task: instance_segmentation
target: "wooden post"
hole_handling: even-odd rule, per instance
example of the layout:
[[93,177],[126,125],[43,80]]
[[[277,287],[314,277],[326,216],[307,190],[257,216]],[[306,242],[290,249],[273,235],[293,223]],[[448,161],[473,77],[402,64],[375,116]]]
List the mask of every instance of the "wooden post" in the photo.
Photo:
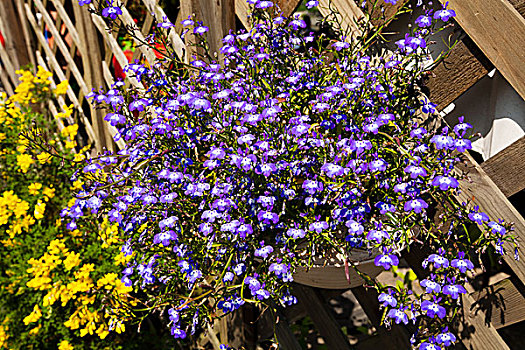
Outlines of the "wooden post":
[[[223,46],[222,38],[229,33],[229,31],[235,29],[235,11],[234,0],[181,0],[181,15],[179,18],[184,19],[193,14],[196,22],[200,21],[210,29],[206,34],[209,46],[210,54],[217,53],[217,56],[211,58],[216,61],[221,57],[219,49]],[[189,61],[192,60],[191,56],[195,54],[194,50],[188,47],[188,40],[192,40],[193,33],[186,33],[186,39],[187,43],[186,47]]]

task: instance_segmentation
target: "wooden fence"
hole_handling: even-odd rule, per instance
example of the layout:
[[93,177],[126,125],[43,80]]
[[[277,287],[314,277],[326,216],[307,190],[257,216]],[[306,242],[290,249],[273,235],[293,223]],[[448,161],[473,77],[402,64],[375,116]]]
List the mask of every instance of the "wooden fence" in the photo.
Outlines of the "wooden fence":
[[[27,64],[41,65],[53,72],[58,81],[69,79],[70,85],[65,99],[60,99],[58,107],[50,103],[49,109],[54,112],[67,102],[74,105],[89,141],[93,142],[97,150],[123,148],[123,141],[113,142],[116,130],[103,121],[103,111],[91,108],[85,99],[92,89],[112,86],[115,66],[123,67],[129,62],[115,35],[108,30],[102,20],[79,6],[76,0],[1,0],[0,5],[0,30],[5,39],[5,46],[0,45],[0,83],[9,95],[19,82],[15,70]],[[457,12],[457,21],[465,36],[452,50],[445,63],[435,68],[427,83],[432,100],[443,110],[493,69],[497,69],[521,97],[525,99],[525,0],[449,0],[449,7]],[[461,328],[461,341],[468,349],[509,349],[512,344],[506,344],[498,330],[525,320],[525,260],[517,261],[510,254],[504,258],[508,274],[490,278],[489,284],[477,289],[472,288],[469,295],[463,298],[464,318]],[[471,182],[462,184],[461,202],[474,198],[481,209],[491,216],[514,222],[516,235],[521,243],[525,237],[525,220],[507,198],[525,189],[525,138],[523,138],[480,165],[466,153],[462,170],[468,171]],[[329,349],[351,349],[350,345],[326,303],[329,293],[325,288],[345,274],[340,269],[332,269],[307,282],[309,286],[297,284],[295,289],[300,305],[277,315],[264,314],[259,323],[273,325],[281,347],[285,349],[302,349],[287,323],[308,314]],[[210,27],[210,42],[212,50],[218,51],[223,35],[235,27],[236,19],[248,29],[248,5],[242,0],[181,0],[174,23],[193,13]],[[357,345],[361,349],[377,348],[394,349],[409,348],[408,330],[399,326],[388,332],[381,330],[370,340]],[[133,0],[146,9],[139,19],[138,40],[143,40],[152,28],[154,20],[167,16],[155,0]],[[375,291],[358,286],[351,290],[373,325],[379,326],[381,316]],[[331,0],[331,4],[338,9],[343,27],[354,28],[356,21],[364,16],[354,0]],[[228,341],[228,327],[225,321],[215,326],[201,342],[203,348],[218,349],[220,342]],[[415,246],[403,257],[420,279],[426,273],[420,266],[425,254],[424,247]],[[245,342],[255,342],[253,323],[258,317],[244,314],[244,321],[229,320],[237,324],[236,329]],[[389,16],[409,0],[400,0],[397,5],[383,4],[386,8],[384,19],[375,19],[373,25],[384,26],[385,34],[398,20]],[[169,40],[177,55],[185,61],[189,55],[180,37],[172,29]],[[152,64],[156,54],[148,47],[138,45],[131,59],[142,58]],[[300,4],[300,0],[279,0],[279,4],[285,15],[293,13]],[[121,18],[126,25],[137,27],[131,14],[125,7]],[[138,88],[142,85],[134,79],[127,79],[126,83]],[[321,9],[329,4],[329,0],[320,0]]]

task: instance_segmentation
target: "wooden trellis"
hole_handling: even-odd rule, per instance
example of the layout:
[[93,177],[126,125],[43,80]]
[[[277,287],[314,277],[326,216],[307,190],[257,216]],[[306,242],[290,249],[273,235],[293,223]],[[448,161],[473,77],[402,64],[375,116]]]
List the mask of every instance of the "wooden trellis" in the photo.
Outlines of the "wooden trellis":
[[[111,71],[113,60],[123,67],[129,62],[115,35],[107,29],[103,20],[80,7],[76,0],[1,0],[0,5],[0,29],[6,41],[5,47],[0,44],[0,85],[11,95],[19,81],[15,70],[27,64],[40,65],[52,71],[59,81],[68,79],[72,82],[65,99],[75,106],[88,138],[95,144],[97,151],[124,147],[124,141],[112,142],[117,130],[103,121],[102,111],[91,108],[85,98],[93,89],[108,88],[114,83]],[[458,23],[465,34],[460,42],[453,48],[444,64],[437,65],[427,83],[432,100],[443,110],[493,69],[497,69],[521,97],[525,99],[525,0],[449,0],[449,8],[456,10]],[[496,330],[525,320],[525,260],[515,261],[511,254],[505,257],[509,275],[479,290],[472,289],[463,300],[465,318],[462,327],[461,340],[468,349],[510,349]],[[507,198],[525,189],[525,138],[524,137],[480,165],[468,155],[462,169],[468,171],[471,182],[462,184],[462,191],[458,199],[465,202],[473,198],[480,208],[492,217],[501,218],[514,223],[516,236],[521,243],[525,238],[525,220]],[[301,349],[285,320],[308,314],[330,349],[351,349],[350,345],[325,304],[326,292],[312,287],[327,288],[346,288],[338,284],[344,274],[341,268],[332,268],[315,277],[296,286],[295,291],[300,301],[296,315],[283,310],[275,329],[282,349]],[[212,50],[219,52],[222,37],[235,27],[235,16],[245,27],[249,27],[248,6],[244,0],[182,0],[175,23],[193,13],[210,27],[210,42]],[[132,59],[141,58],[152,64],[155,60],[154,50],[139,44],[150,32],[155,19],[162,19],[167,15],[155,0],[134,0],[141,3],[146,11],[137,32],[137,47]],[[321,9],[330,5],[338,9],[343,28],[356,28],[355,24],[364,14],[354,0],[320,0]],[[390,334],[380,330],[374,341],[362,345],[362,349],[380,346],[386,349],[409,348],[408,331],[402,327],[394,327]],[[373,324],[378,326],[381,319],[376,294],[357,285],[352,291]],[[425,248],[416,246],[403,256],[419,278],[424,278],[426,272],[420,268]],[[204,347],[218,349],[219,343],[227,338],[227,327],[223,324],[209,330],[209,336],[201,342]],[[384,3],[386,20],[373,20],[375,26],[384,26],[386,33],[396,19],[390,16],[409,0],[399,0],[397,6]],[[176,30],[169,30],[169,39],[173,49],[182,60],[188,60],[190,54]],[[277,2],[286,16],[292,14],[300,4],[300,0],[281,0]],[[121,19],[128,26],[137,27],[131,15],[124,6]],[[141,89],[142,84],[133,78],[127,78],[126,83]],[[51,112],[59,110],[66,100],[60,98],[59,106],[49,105]],[[491,302],[496,294],[500,294],[503,306]],[[265,314],[261,322],[274,323],[276,319]]]

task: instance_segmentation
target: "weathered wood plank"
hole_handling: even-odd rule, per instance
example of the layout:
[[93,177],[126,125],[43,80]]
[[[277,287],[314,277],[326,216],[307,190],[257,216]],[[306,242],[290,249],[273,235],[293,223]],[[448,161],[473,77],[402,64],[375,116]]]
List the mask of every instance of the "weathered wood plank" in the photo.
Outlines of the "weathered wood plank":
[[521,16],[525,18],[525,0],[509,0],[509,1],[514,8],[519,12]]
[[481,164],[481,167],[486,173],[490,177],[505,196],[508,197],[524,189],[525,189],[525,137],[523,137],[486,161]]
[[[480,210],[488,214],[491,219],[495,220],[501,218],[508,222],[514,222],[514,229],[513,233],[517,238],[519,242],[524,242],[525,238],[525,220],[481,167],[475,161],[468,153],[461,154],[465,158],[465,162],[457,166],[458,170],[467,172],[469,181],[460,181],[460,186],[461,192],[457,197],[460,202],[466,202],[473,200],[471,204],[479,206]],[[514,247],[509,243],[504,243],[504,248],[509,252],[502,257],[505,261],[521,281],[525,282],[525,260],[514,260]]]
[[440,110],[446,107],[460,96],[487,74],[492,67],[490,62],[467,37],[457,43],[444,61],[436,66],[430,75],[426,85],[429,88],[431,101],[437,104]]
[[342,332],[340,327],[324,303],[313,288],[304,286],[296,283],[293,287],[293,293],[297,296],[299,303],[302,303],[323,339],[330,349],[339,349],[337,350],[351,349],[351,347],[346,336]]
[[508,326],[525,320],[525,304],[523,295],[519,288],[519,281],[514,281],[511,277],[484,288],[480,291],[476,291],[470,294],[475,303],[473,305],[475,306],[474,310],[478,309],[483,311],[487,318],[496,329]]
[[[329,16],[331,13],[330,8],[334,8],[338,10],[339,13],[336,17],[341,26],[341,30],[344,32],[355,33],[358,28],[356,22],[357,21],[365,17],[362,11],[356,4],[353,0],[319,0],[319,10],[324,17]],[[349,41],[352,38],[348,38]]]
[[402,325],[395,325],[394,323],[389,331],[381,324],[382,313],[378,299],[378,294],[376,290],[371,288],[366,289],[363,285],[352,289],[352,292],[368,317],[377,330],[377,344],[379,344],[383,350],[410,349],[411,345],[410,340],[410,336],[406,330]]
[[[454,9],[457,15],[456,19],[459,24],[491,61],[516,91],[525,99],[525,55],[525,20],[515,8],[506,0],[448,0],[450,9]],[[445,4],[445,0],[439,0]]]
[[[351,266],[348,271],[349,272],[350,282],[348,280],[343,266],[339,267],[327,265],[322,267],[313,267],[308,270],[308,273],[304,268],[299,268],[294,275],[294,281],[301,284],[313,287],[331,289],[346,289],[356,287],[362,285],[364,281]],[[384,269],[376,266],[371,261],[369,262],[358,266],[359,270],[373,278],[379,274]]]

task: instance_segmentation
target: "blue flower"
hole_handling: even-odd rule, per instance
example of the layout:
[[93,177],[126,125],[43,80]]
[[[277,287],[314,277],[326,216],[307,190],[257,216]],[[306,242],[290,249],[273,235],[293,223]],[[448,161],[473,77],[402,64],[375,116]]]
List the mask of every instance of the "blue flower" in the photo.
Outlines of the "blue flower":
[[108,7],[107,7],[102,10],[102,14],[104,17],[108,17],[114,20],[116,19],[118,15],[122,15],[122,11],[119,7],[115,6],[110,6]]
[[473,221],[477,223],[478,225],[482,225],[483,223],[484,222],[489,220],[489,219],[488,215],[482,212],[473,212],[468,214],[468,218]]
[[433,186],[438,187],[443,191],[445,191],[449,189],[450,188],[457,188],[459,185],[457,179],[451,176],[444,176],[438,175],[440,176],[437,176],[433,179],[432,184]]
[[387,317],[394,319],[394,321],[396,324],[400,324],[401,322],[405,324],[408,324],[409,320],[407,315],[403,309],[392,309],[387,313]]
[[492,233],[503,235],[506,233],[506,229],[501,225],[500,224],[493,221],[490,221],[487,225],[491,230]]
[[378,301],[385,307],[389,306],[394,308],[395,307],[396,307],[398,302],[397,301],[390,293],[381,293],[378,297]]
[[389,270],[391,266],[396,266],[399,264],[399,260],[397,256],[393,254],[383,253],[385,254],[378,255],[374,260],[375,265],[378,266],[382,266],[385,270]]
[[321,168],[321,170],[325,172],[328,177],[333,178],[337,176],[340,176],[344,174],[344,168],[339,165],[331,163],[325,163]]
[[440,319],[443,319],[446,315],[446,309],[434,301],[424,300],[421,305],[421,310],[425,312],[426,315],[432,318],[433,318],[437,315]]
[[425,279],[421,281],[420,284],[424,289],[425,287],[425,292],[430,294],[433,293],[437,294],[441,292],[441,285],[438,283],[430,279]]
[[291,228],[286,231],[287,236],[288,236],[293,239],[297,239],[304,238],[306,234],[304,230],[297,228]]
[[465,273],[468,270],[472,270],[474,267],[473,263],[469,260],[465,258],[465,254],[464,252],[460,252],[458,253],[458,257],[457,259],[453,259],[451,263],[451,266],[457,268],[461,273]]
[[314,231],[318,233],[320,233],[324,230],[328,229],[329,226],[327,222],[323,221],[319,221],[317,222],[311,223],[308,228],[310,231]]
[[448,284],[450,285],[445,285],[443,288],[443,294],[450,295],[452,299],[458,299],[460,294],[464,294],[468,292],[466,290],[462,285],[452,284]]
[[424,209],[428,208],[428,205],[424,200],[420,199],[414,199],[406,202],[404,206],[404,210],[408,212],[410,211],[414,211],[416,213],[420,213],[425,210]]
[[448,331],[448,327],[446,327],[443,331],[443,332],[436,336],[436,342],[445,346],[451,346],[456,340],[456,336],[450,332]]

